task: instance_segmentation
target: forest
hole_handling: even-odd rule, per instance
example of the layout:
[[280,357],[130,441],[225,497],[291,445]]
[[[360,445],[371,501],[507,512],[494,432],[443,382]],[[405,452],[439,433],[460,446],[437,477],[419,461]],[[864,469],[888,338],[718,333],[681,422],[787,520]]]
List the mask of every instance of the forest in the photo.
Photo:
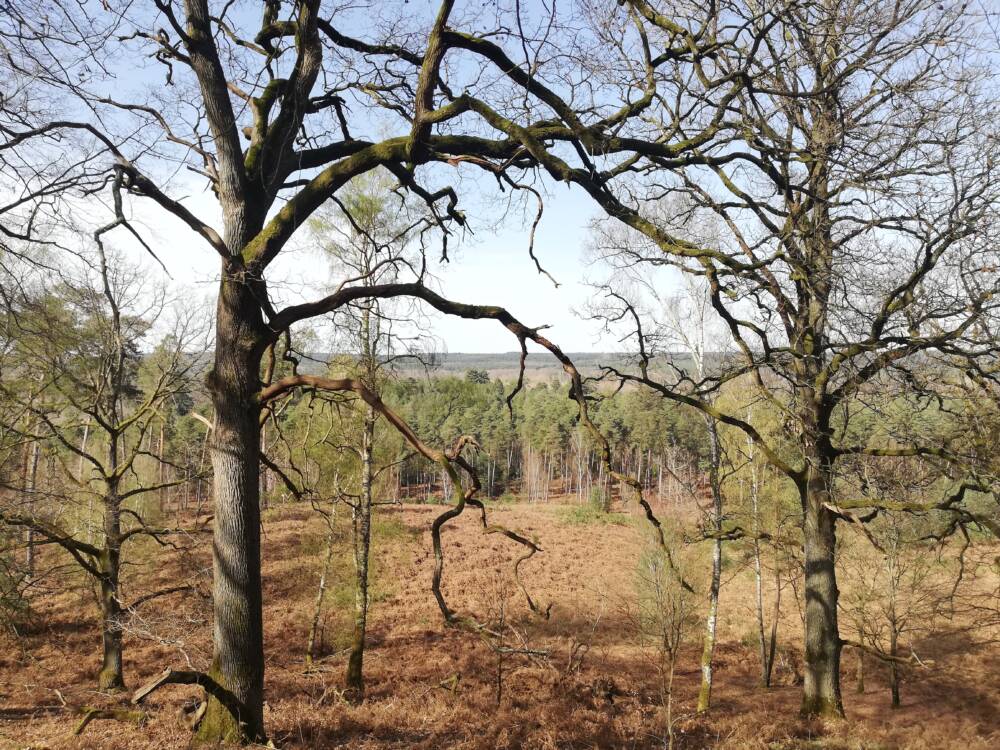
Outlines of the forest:
[[[299,748],[994,748],[1000,740],[1000,365],[1000,111],[1000,17],[991,3],[930,0],[551,0],[342,2],[338,0],[27,0],[0,6],[0,748],[101,748],[235,746]],[[461,354],[461,329],[503,336],[503,349]]]

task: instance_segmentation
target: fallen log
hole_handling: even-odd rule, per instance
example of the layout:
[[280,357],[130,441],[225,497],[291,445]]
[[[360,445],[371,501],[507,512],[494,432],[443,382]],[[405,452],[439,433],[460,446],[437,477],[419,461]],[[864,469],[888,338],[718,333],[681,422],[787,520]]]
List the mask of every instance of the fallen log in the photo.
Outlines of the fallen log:
[[[168,667],[151,680],[140,687],[133,694],[130,701],[134,704],[139,704],[152,693],[164,686],[170,684],[197,685],[203,688],[205,692],[219,700],[233,715],[238,717],[245,714],[243,703],[233,693],[222,686],[208,674],[194,670],[173,670]],[[195,726],[200,720],[200,716],[195,719]]]
[[75,736],[79,736],[92,721],[100,719],[107,719],[130,722],[140,726],[148,719],[147,714],[143,711],[120,708],[102,708],[83,706],[79,707],[73,707],[73,711],[84,714],[72,733]]

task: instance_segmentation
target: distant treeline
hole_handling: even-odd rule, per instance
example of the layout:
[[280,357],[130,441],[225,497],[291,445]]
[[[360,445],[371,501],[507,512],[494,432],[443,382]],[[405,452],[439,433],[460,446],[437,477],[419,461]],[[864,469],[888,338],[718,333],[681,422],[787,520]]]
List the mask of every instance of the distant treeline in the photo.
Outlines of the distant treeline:
[[[448,449],[462,436],[473,437],[479,448],[466,454],[476,467],[486,497],[496,498],[511,494],[536,502],[558,497],[607,505],[621,490],[610,481],[585,430],[578,425],[576,404],[569,396],[568,384],[553,379],[525,385],[508,406],[507,398],[515,383],[490,378],[485,371],[470,369],[464,377],[444,376],[425,378],[404,377],[385,383],[382,399],[400,414],[427,444]],[[647,391],[626,390],[609,399],[595,389],[591,415],[611,443],[615,467],[638,478],[662,500],[675,502],[689,496],[708,453],[706,422],[696,414]],[[321,402],[306,393],[289,406],[265,443],[274,463],[291,477],[300,477],[320,496],[344,490],[352,474],[347,464],[354,460],[348,448],[356,415],[341,402]],[[379,485],[383,500],[431,501],[447,495],[448,478],[437,466],[408,452],[396,434],[383,428],[377,434],[377,455],[383,468]],[[271,472],[266,481],[266,495],[275,500],[289,491],[280,475]]]
[[[506,380],[515,378],[519,369],[520,351],[484,353],[425,352],[413,357],[394,359],[393,367],[405,375],[416,377],[442,377],[451,376],[461,378],[471,371],[486,373],[492,379],[498,378]],[[631,360],[633,356],[622,352],[568,352],[567,354],[580,371],[587,375],[597,375],[604,366],[620,367]],[[552,354],[546,351],[530,352],[525,362],[525,379],[531,382],[561,378],[563,374],[562,366]],[[337,359],[339,355],[331,353],[313,353],[303,360],[301,368],[303,372],[317,373],[325,369],[325,363]],[[654,363],[667,362],[684,370],[690,362],[690,355],[683,353],[660,354],[654,358]]]

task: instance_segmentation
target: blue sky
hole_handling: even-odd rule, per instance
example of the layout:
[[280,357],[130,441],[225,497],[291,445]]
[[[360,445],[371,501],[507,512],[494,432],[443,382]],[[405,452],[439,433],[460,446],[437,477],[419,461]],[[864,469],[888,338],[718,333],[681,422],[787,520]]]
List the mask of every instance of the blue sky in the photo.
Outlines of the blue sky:
[[[453,242],[449,263],[439,265],[433,257],[433,271],[440,282],[439,290],[446,296],[462,302],[503,305],[528,326],[549,325],[548,336],[566,351],[607,351],[622,348],[614,340],[600,337],[600,328],[574,311],[583,311],[592,294],[586,280],[602,278],[602,268],[587,265],[587,246],[590,222],[597,213],[592,203],[578,190],[559,185],[545,199],[545,213],[536,234],[535,253],[542,265],[560,284],[559,288],[537,271],[527,252],[531,215],[522,221],[521,214],[511,215],[498,230],[489,226],[485,216],[470,215],[473,234]],[[132,204],[135,217],[177,286],[189,288],[195,297],[213,298],[219,273],[217,256],[204,242],[176,220],[147,202]],[[328,277],[320,259],[303,249],[290,248],[269,272],[269,281],[276,296],[286,303],[316,297]],[[433,332],[451,352],[502,352],[518,348],[512,336],[498,324],[485,321],[465,321],[434,314]],[[183,202],[212,225],[220,227],[217,205],[210,196],[188,194]],[[146,261],[150,274],[166,277],[156,264]],[[129,244],[124,232],[115,237],[122,246]]]
[[[451,263],[434,265],[432,271],[440,281],[439,290],[447,297],[465,302],[503,305],[527,325],[549,325],[550,338],[567,351],[607,351],[622,348],[615,340],[601,337],[599,328],[576,313],[584,309],[592,293],[585,281],[601,279],[604,270],[586,265],[589,224],[598,211],[590,199],[578,189],[559,184],[546,186],[545,213],[536,235],[535,254],[560,285],[559,289],[537,272],[528,253],[529,229],[535,207],[529,206],[526,218],[514,211],[498,229],[494,224],[501,209],[491,204],[488,196],[496,190],[492,180],[456,178],[461,207],[469,213],[473,235],[451,242]],[[175,283],[210,301],[215,295],[219,261],[213,251],[181,223],[147,201],[131,203],[137,225],[166,266]],[[267,273],[272,292],[283,305],[318,297],[329,277],[320,258],[295,247],[296,239]],[[516,350],[517,343],[508,332],[496,323],[463,321],[439,316],[433,319],[434,333],[450,352],[488,352]],[[200,218],[221,231],[222,224],[217,203],[196,178],[184,172],[157,174],[154,167],[150,174],[170,196],[181,200]],[[164,71],[156,62],[117,71],[116,79],[102,83],[118,96],[157,97]],[[123,246],[130,245],[138,258],[143,251],[121,230],[111,240]],[[410,8],[421,14],[436,11],[438,0],[421,0]],[[362,135],[377,136],[381,125],[372,121]],[[525,18],[538,9],[536,0],[524,5]],[[151,274],[163,274],[154,263],[148,262]],[[467,166],[462,174],[479,171]],[[256,13],[247,22],[256,23]]]

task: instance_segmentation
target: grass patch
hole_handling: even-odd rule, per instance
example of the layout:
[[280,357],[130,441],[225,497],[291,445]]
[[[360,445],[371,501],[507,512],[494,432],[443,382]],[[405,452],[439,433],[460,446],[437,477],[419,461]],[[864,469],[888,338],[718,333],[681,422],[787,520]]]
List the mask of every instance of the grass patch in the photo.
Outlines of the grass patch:
[[633,518],[625,513],[607,512],[589,505],[562,507],[558,511],[558,516],[563,523],[573,525],[611,525],[628,526],[633,524]]
[[389,541],[418,541],[422,532],[402,522],[397,515],[384,515],[375,511],[372,521],[372,535],[373,543],[382,544]]
[[483,503],[487,509],[510,508],[516,506],[519,502],[517,497],[509,493],[505,493],[502,495],[492,498],[483,496],[479,498]]
[[[338,514],[334,521],[333,553],[328,571],[323,605],[321,654],[345,650],[351,645],[356,584],[350,510]],[[374,508],[372,520],[372,533],[369,561],[369,606],[373,607],[391,598],[402,584],[393,572],[394,565],[406,564],[412,554],[413,546],[420,541],[422,530],[407,525],[396,514],[380,512]],[[316,531],[303,532],[299,537],[299,547],[303,555],[316,562],[316,580],[325,557],[328,534],[324,526],[318,526]]]
[[[326,548],[328,533],[325,529],[313,531],[311,530],[303,530],[298,537],[298,542],[299,554],[304,557],[313,558],[322,561]],[[344,541],[339,533],[333,544],[338,545]]]

